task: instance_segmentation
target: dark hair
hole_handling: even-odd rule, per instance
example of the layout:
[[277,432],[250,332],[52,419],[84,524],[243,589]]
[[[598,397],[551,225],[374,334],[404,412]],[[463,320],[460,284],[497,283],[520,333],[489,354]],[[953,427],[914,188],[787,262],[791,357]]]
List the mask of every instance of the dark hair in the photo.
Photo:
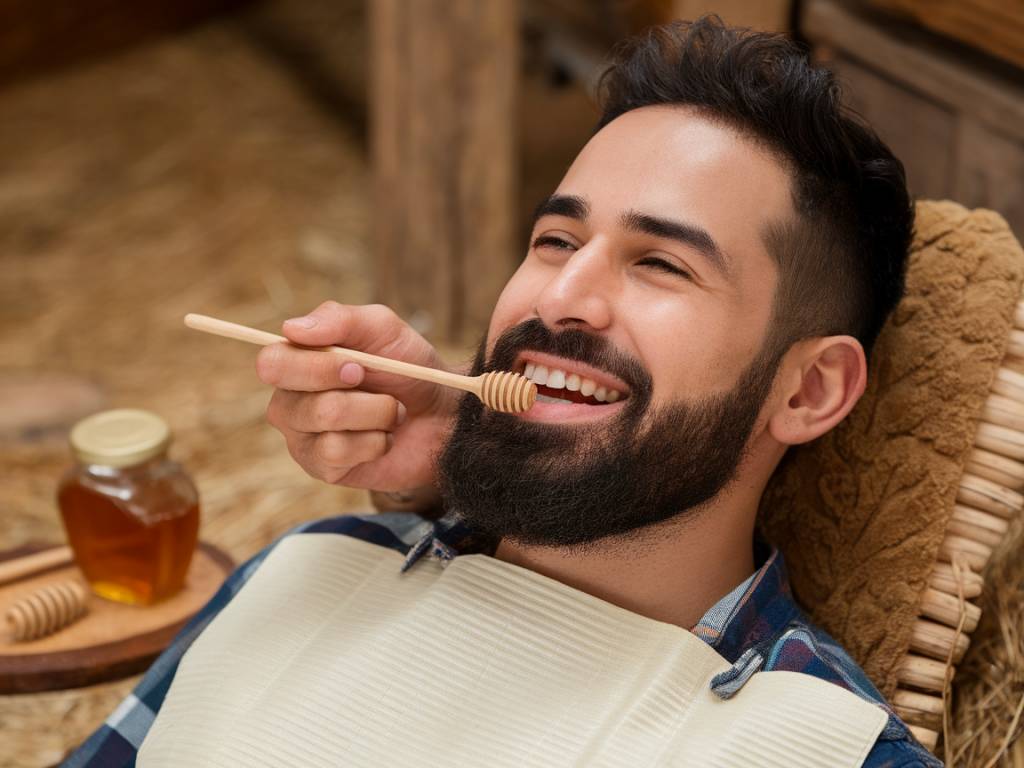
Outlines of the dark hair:
[[885,321],[904,293],[907,257],[913,229],[913,206],[907,190],[903,165],[860,117],[841,104],[841,89],[831,71],[811,66],[803,50],[785,36],[727,27],[713,14],[691,22],[672,22],[620,43],[600,81],[602,115],[597,130],[630,110],[652,105],[686,105],[712,120],[721,121],[769,149],[791,171],[796,222],[777,226],[765,234],[767,246],[779,265],[779,282],[775,297],[769,340],[780,354],[800,339],[837,334],[854,335],[869,354]]

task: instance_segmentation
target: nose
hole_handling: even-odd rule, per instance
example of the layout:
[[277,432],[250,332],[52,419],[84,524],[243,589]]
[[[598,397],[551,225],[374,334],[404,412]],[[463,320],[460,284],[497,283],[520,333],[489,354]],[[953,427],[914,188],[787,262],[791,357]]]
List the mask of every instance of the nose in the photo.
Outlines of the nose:
[[611,300],[614,289],[615,277],[611,255],[600,243],[592,240],[576,251],[558,267],[556,272],[537,297],[535,311],[539,318],[550,328],[571,326],[576,327],[582,326],[601,331],[610,325],[612,317],[612,307]]

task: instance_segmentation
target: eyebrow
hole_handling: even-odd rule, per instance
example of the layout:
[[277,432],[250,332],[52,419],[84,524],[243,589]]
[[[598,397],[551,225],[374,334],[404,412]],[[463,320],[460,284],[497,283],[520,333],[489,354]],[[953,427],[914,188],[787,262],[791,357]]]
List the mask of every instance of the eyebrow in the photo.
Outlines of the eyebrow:
[[621,218],[622,225],[628,230],[648,234],[659,238],[668,239],[698,250],[724,278],[732,280],[732,265],[730,259],[706,230],[696,225],[664,218],[656,217],[634,211],[627,211]]
[[588,219],[590,211],[589,203],[584,198],[576,196],[553,194],[545,199],[536,207],[533,217],[533,225],[543,216],[552,215],[564,216],[584,222]]

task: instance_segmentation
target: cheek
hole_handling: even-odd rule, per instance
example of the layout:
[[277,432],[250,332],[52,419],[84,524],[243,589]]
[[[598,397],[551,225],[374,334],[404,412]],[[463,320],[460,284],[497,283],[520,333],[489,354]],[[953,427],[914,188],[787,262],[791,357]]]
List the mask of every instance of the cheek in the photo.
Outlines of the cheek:
[[533,317],[537,297],[543,288],[536,272],[524,262],[507,282],[494,307],[488,329],[488,355],[493,348],[495,341],[500,334],[509,328]]
[[712,303],[688,302],[667,302],[663,304],[647,301],[641,311],[635,311],[629,334],[654,380],[654,399],[659,402],[700,396],[721,388],[731,375],[733,359],[739,351],[729,346],[733,328]]

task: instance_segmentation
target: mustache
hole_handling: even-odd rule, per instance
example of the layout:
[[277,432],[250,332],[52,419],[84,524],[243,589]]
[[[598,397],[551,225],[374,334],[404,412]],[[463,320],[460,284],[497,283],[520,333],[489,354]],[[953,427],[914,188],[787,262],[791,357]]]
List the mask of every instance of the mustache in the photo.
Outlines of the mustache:
[[510,370],[521,352],[529,350],[551,354],[584,363],[614,374],[629,386],[631,396],[645,401],[650,395],[653,388],[652,378],[642,364],[631,356],[616,349],[612,343],[604,337],[574,328],[553,332],[538,318],[533,318],[510,328],[498,337],[490,358],[485,365],[474,365],[476,374],[498,370]]

